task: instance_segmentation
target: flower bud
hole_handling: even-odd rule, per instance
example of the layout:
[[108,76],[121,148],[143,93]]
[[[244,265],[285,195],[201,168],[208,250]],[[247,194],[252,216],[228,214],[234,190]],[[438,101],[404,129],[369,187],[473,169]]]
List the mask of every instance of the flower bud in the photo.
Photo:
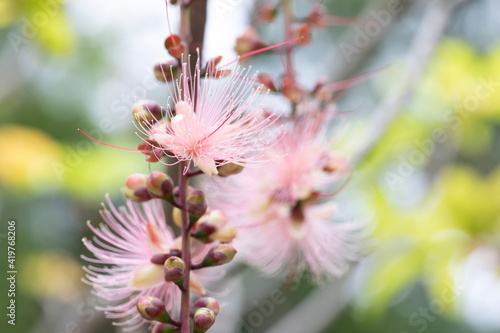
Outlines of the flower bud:
[[195,313],[193,317],[194,331],[196,333],[206,332],[210,327],[214,324],[216,315],[213,311],[207,308],[199,308]]
[[[177,186],[175,186],[172,193],[173,195],[173,200],[176,202],[174,203],[180,204],[180,188]],[[187,196],[188,196],[196,189],[192,188],[194,187],[188,186],[187,191]]]
[[154,163],[158,162],[163,156],[163,149],[160,148],[155,146],[155,142],[151,140],[145,140],[146,142],[139,145],[138,145],[137,149],[142,152],[145,156],[147,162]]
[[220,56],[213,58],[208,60],[208,61],[200,76],[204,76],[206,75],[211,78],[214,78],[218,79],[226,77],[230,75],[231,74],[231,70],[225,69],[217,69],[217,65],[221,62],[222,56]]
[[321,6],[315,6],[307,18],[307,21],[311,23],[313,25],[318,28],[324,28],[326,24],[325,24],[324,20],[325,22],[326,11],[324,7],[320,5]]
[[191,236],[202,242],[206,244],[213,242],[214,241],[208,237],[218,231],[219,227],[217,224],[208,222],[203,222],[201,223],[197,222],[194,226],[191,232]]
[[241,37],[237,38],[236,43],[234,49],[238,55],[240,55],[263,48],[266,46],[262,41],[257,33],[254,28],[248,28]]
[[214,240],[208,237],[219,231],[222,226],[227,224],[227,219],[224,213],[218,210],[213,210],[215,211],[208,212],[200,218],[195,224],[192,229],[191,236],[195,238],[204,243],[209,243]]
[[277,6],[266,3],[266,4],[261,5],[258,9],[258,15],[261,20],[266,23],[272,23],[274,20],[277,14]]
[[133,105],[132,112],[133,116],[136,121],[144,126],[148,124],[152,124],[156,122],[162,118],[162,109],[160,105],[153,101],[147,100],[140,100]]
[[234,257],[237,252],[234,247],[229,244],[221,244],[213,249],[205,258],[202,264],[206,267],[223,265],[229,263]]
[[228,163],[218,167],[219,176],[224,177],[225,177],[238,174],[242,172],[244,168],[244,166],[238,164],[232,163]]
[[168,195],[172,193],[174,186],[173,180],[167,175],[163,173],[158,171],[153,171],[147,180],[147,187],[148,191],[152,197],[164,198]]
[[207,209],[207,205],[204,194],[201,190],[195,190],[188,193],[186,200],[186,209],[190,215],[192,215],[198,217],[204,215]]
[[201,297],[203,298],[199,298],[194,304],[193,306],[193,310],[195,313],[197,309],[202,308],[207,308],[213,311],[215,315],[218,315],[220,308],[219,302],[214,298],[212,297]]
[[165,261],[174,254],[168,253],[157,253],[159,254],[155,254],[150,258],[150,262],[156,265],[164,265]]
[[235,227],[229,224],[225,224],[217,231],[208,237],[213,241],[218,241],[222,243],[228,243],[232,241],[236,236],[237,235],[237,231]]
[[165,308],[165,304],[159,299],[154,297],[148,296],[143,296],[138,299],[136,305],[138,311],[140,315],[144,318],[148,320],[157,321],[164,323],[170,323],[171,319],[167,312]]
[[163,62],[155,64],[153,68],[155,77],[158,81],[163,82],[171,82],[176,78],[179,71],[178,62],[176,61],[170,61],[166,62]]
[[169,35],[171,36],[167,37],[164,44],[167,50],[171,56],[177,59],[180,59],[182,55],[185,51],[186,45],[184,41],[182,41],[178,35]]
[[277,90],[272,78],[269,75],[265,74],[260,74],[257,79],[258,82],[268,89],[273,92],[276,92]]
[[124,193],[126,197],[134,201],[142,202],[147,201],[151,199],[151,195],[149,193],[147,189],[147,175],[141,174],[136,173],[129,176],[126,181],[125,186]]
[[153,328],[151,332],[154,333],[180,333],[181,331],[179,327],[170,324],[158,323],[153,327]]
[[175,256],[172,256],[167,259],[164,264],[165,279],[168,281],[171,281],[177,284],[180,282],[182,284],[184,277],[185,265],[184,261],[180,258]]
[[176,207],[174,207],[172,213],[172,217],[174,222],[178,227],[182,227],[182,210]]
[[215,210],[205,214],[199,219],[193,227],[191,234],[191,236],[206,244],[210,243],[214,241],[219,241],[223,243],[227,243],[232,241],[236,237],[237,231],[233,226],[227,223],[227,218],[223,211]]
[[301,23],[295,32],[295,36],[296,38],[301,37],[301,39],[296,42],[299,45],[306,45],[310,43],[312,39],[311,31],[311,27],[310,24],[306,23]]
[[288,76],[285,76],[283,80],[282,88],[281,89],[283,96],[287,98],[291,101],[295,103],[299,103],[301,99],[304,94],[303,90],[297,85],[295,81]]

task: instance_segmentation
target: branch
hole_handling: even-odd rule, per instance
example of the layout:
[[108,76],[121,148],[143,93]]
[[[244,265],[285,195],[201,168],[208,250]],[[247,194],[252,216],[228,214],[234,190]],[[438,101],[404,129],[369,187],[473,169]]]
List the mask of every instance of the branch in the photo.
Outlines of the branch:
[[364,139],[365,144],[354,157],[352,162],[356,163],[362,159],[371,151],[381,138],[387,129],[391,124],[406,101],[407,97],[414,89],[426,67],[432,53],[440,39],[443,33],[449,18],[455,7],[464,0],[433,0],[428,3],[428,8],[422,20],[407,57],[404,73],[396,86],[389,92],[378,106],[373,113],[375,118],[369,131],[368,137]]

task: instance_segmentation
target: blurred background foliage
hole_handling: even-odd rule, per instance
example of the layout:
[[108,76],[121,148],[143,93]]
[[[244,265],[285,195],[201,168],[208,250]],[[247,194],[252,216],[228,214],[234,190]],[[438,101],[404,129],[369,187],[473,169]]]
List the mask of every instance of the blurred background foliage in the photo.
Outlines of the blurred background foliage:
[[[296,289],[280,279],[265,279],[246,267],[241,277],[228,276],[235,290],[227,301],[239,311],[237,319],[227,316],[218,332],[431,332],[500,332],[500,21],[500,2],[493,0],[469,0],[459,6],[414,91],[374,149],[356,167],[354,180],[340,199],[356,205],[368,219],[367,256],[347,277],[313,288],[306,277],[296,279]],[[118,203],[121,199],[120,188],[128,174],[149,171],[141,156],[94,144],[77,132],[78,127],[106,143],[133,148],[138,144],[129,109],[136,100],[146,97],[167,103],[166,88],[152,80],[151,62],[166,57],[161,43],[167,32],[162,2],[146,3],[132,0],[103,3],[98,1],[0,0],[0,204],[2,253],[6,253],[6,222],[11,218],[17,221],[18,315],[16,328],[0,323],[1,332],[113,332],[114,327],[92,308],[98,303],[81,280],[81,237],[88,236],[85,221],[101,222],[97,209],[106,192]],[[335,81],[390,64],[390,68],[371,81],[352,89],[339,104],[340,109],[362,108],[350,121],[359,121],[351,140],[360,140],[374,115],[370,113],[392,86],[397,85],[406,51],[424,11],[426,1],[415,1],[393,21],[375,45],[361,55],[354,66],[341,55],[339,43],[353,37],[353,28],[328,28],[314,33],[315,42],[297,52],[298,71],[303,83],[313,84],[320,76]],[[371,12],[386,5],[383,0],[326,0],[330,14],[371,18]],[[234,37],[244,32],[245,24],[226,18],[207,31],[211,39],[226,25],[233,28],[235,36],[227,36],[206,51],[210,55],[223,54],[231,60]],[[275,288],[286,291],[287,303],[276,306],[258,327],[248,328],[248,321]],[[264,56],[253,63],[260,71],[280,75],[282,68],[278,56]],[[233,8],[237,20],[253,10],[253,1],[241,1],[241,6]],[[279,24],[263,31],[268,40],[281,41]],[[311,7],[312,1],[296,2],[298,13]],[[3,295],[8,286],[3,275],[0,285]],[[2,308],[9,301],[2,295]]]

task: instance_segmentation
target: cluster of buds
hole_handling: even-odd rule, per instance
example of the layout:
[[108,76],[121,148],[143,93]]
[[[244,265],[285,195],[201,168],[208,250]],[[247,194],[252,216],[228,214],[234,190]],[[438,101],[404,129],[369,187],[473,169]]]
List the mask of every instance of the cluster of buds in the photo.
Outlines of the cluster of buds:
[[288,99],[292,102],[296,104],[303,100],[308,94],[308,92],[296,82],[291,77],[286,75],[281,78],[280,82],[276,83],[274,79],[270,75],[264,74],[260,74],[258,77],[258,82],[265,86],[271,92],[279,93]]
[[[313,28],[319,29],[323,29],[328,26],[347,26],[360,25],[365,23],[365,21],[360,19],[336,16],[328,15],[325,7],[321,3],[317,3],[306,17],[298,18],[294,18],[294,22],[296,22],[293,33],[294,38],[303,37],[297,41],[297,45],[306,45],[310,43],[311,39],[311,32]],[[259,6],[256,11],[257,17],[257,22],[261,22],[267,24],[272,24],[283,6],[283,2],[280,1],[275,4],[265,3]],[[255,33],[255,37],[251,35],[254,33],[245,33],[247,40],[250,36],[254,40],[260,40],[259,36]],[[235,51],[242,50],[239,46]],[[242,53],[250,52],[251,50]]]
[[[153,68],[155,77],[158,81],[166,83],[171,82],[178,78],[181,72],[182,64],[184,55],[187,54],[186,49],[186,42],[182,40],[180,36],[175,34],[168,36],[165,40],[164,45],[168,53],[175,59],[156,63]],[[229,75],[232,72],[228,69],[217,68],[222,59],[222,55],[209,60],[204,68],[200,70],[201,77],[219,78],[223,78]]]
[[[133,174],[126,180],[124,192],[127,198],[138,202],[142,202],[154,199],[161,199],[173,205],[173,220],[176,225],[183,227],[182,219],[183,209],[187,213],[189,220],[189,234],[188,241],[194,246],[205,248],[195,263],[187,263],[182,259],[184,238],[180,237],[171,244],[169,252],[156,254],[150,260],[153,265],[163,265],[164,280],[174,284],[184,293],[186,274],[189,274],[189,291],[199,295],[205,295],[206,291],[196,277],[191,271],[204,268],[224,265],[232,261],[237,251],[228,243],[232,241],[236,235],[236,229],[228,223],[226,215],[222,211],[216,210],[208,211],[207,203],[203,192],[190,186],[185,187],[185,201],[181,201],[182,189],[174,184],[173,180],[166,174],[155,170],[149,176],[144,174]],[[175,320],[167,313],[164,303],[160,299],[148,296],[138,298],[137,309],[142,317],[154,323],[152,332],[181,332],[182,323]],[[216,299],[209,297],[202,297],[189,309],[195,332],[206,332],[214,323],[219,310],[219,304]],[[226,177],[241,172],[243,167],[233,164],[227,164],[219,167],[220,176]],[[152,245],[160,249],[161,237],[158,230],[150,226],[149,232]],[[150,271],[146,270],[135,277],[139,280],[147,280],[151,275]],[[204,244],[215,243],[209,250]]]
[[257,81],[271,92],[278,93],[285,97],[293,103],[297,105],[298,108],[311,109],[311,103],[316,104],[314,109],[325,110],[334,105],[343,95],[347,89],[353,86],[367,81],[380,71],[376,70],[371,72],[365,73],[339,82],[329,83],[321,80],[317,82],[313,88],[309,90],[301,86],[291,77],[287,75],[283,75],[278,81],[267,74],[259,74]]
[[125,184],[124,194],[128,198],[134,201],[141,202],[147,201],[156,198],[171,200],[174,187],[173,179],[166,174],[158,171],[154,171],[149,176],[144,174],[133,174],[128,177]]
[[[142,296],[137,301],[136,307],[140,315],[145,319],[156,323],[153,328],[152,332],[180,332],[181,323],[171,318],[166,310],[165,305],[160,299],[148,296]],[[218,301],[214,298],[205,296],[198,299],[190,309],[190,315],[193,320],[195,332],[206,332],[214,323],[220,309]],[[230,244],[221,244],[211,249],[200,264],[192,265],[191,269],[198,269],[208,267],[219,266],[228,263],[234,258],[236,251]],[[165,280],[175,283],[182,291],[185,277],[186,263],[179,257],[171,253],[175,253],[175,249],[169,254],[164,255],[165,260],[163,266],[164,268]],[[190,281],[190,290],[199,295],[204,295],[205,291],[196,278],[192,275]],[[151,261],[157,263],[156,261],[161,260],[162,255],[158,255]]]
[[[172,333],[181,332],[180,323],[174,320],[170,317],[165,309],[165,305],[160,299],[147,296],[143,296],[138,299],[137,304],[137,309],[140,315],[147,320],[156,322],[152,330],[153,333]],[[190,316],[192,317],[194,326],[194,333],[202,333],[207,331],[214,323],[220,309],[219,303],[215,298],[209,297],[202,297],[197,300],[192,307]]]
[[[154,297],[144,296],[138,299],[136,304],[137,310],[143,318],[149,321],[156,322],[153,328],[152,332],[180,332],[181,323],[173,319],[168,313],[162,300]],[[182,253],[182,239],[179,237],[172,247],[169,253],[156,255],[151,258],[151,263],[163,265],[164,275],[165,281],[173,283],[178,286],[181,291],[184,290],[184,283],[186,271],[186,264],[181,257]],[[205,296],[198,299],[190,308],[190,315],[194,321],[195,332],[206,332],[214,323],[220,308],[218,301],[214,298]],[[191,264],[191,270],[223,265],[228,263],[234,258],[236,251],[230,244],[219,244],[210,249],[198,264]],[[192,293],[199,295],[205,295],[206,293],[203,287],[194,275],[190,273],[190,283],[189,288]]]
[[[164,302],[157,298],[147,296],[143,296],[138,299],[136,306],[139,313],[144,319],[151,321],[156,322],[152,330],[153,333],[172,333],[181,332],[180,323],[172,319],[166,311]],[[219,303],[215,298],[209,297],[202,297],[197,300],[192,307],[190,315],[193,319],[194,333],[202,333],[208,331],[215,321],[220,309]]]

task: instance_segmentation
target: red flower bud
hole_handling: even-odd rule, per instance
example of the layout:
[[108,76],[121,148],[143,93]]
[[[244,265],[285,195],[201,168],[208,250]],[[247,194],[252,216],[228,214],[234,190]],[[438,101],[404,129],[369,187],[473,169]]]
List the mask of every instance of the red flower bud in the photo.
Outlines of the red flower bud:
[[165,46],[167,50],[171,56],[177,59],[180,59],[182,55],[185,51],[186,45],[184,41],[182,41],[178,35],[171,35],[165,39]]
[[266,46],[262,41],[253,27],[249,27],[241,37],[237,38],[235,47],[234,48],[238,55],[240,55],[263,48]]
[[223,265],[229,263],[234,257],[237,252],[234,247],[229,244],[221,244],[213,249],[205,258],[202,264],[206,267]]
[[209,60],[206,65],[206,66],[200,75],[203,76],[207,75],[209,77],[213,78],[217,78],[217,79],[226,77],[231,74],[231,70],[225,69],[221,70],[217,69],[217,65],[221,62],[222,56],[218,56]]
[[159,161],[163,156],[163,149],[160,148],[155,146],[156,142],[152,140],[146,139],[146,142],[142,144],[138,145],[137,149],[141,151],[145,155],[147,163],[148,162],[155,163]]
[[197,309],[202,308],[207,308],[213,311],[215,315],[218,315],[220,308],[219,302],[214,298],[212,297],[204,297],[200,298],[194,303],[193,308],[193,312],[196,312]]
[[299,45],[306,45],[310,43],[312,39],[311,31],[311,27],[310,24],[306,23],[301,23],[295,32],[295,38],[302,37],[296,43]]
[[140,100],[133,105],[132,112],[133,116],[136,121],[144,126],[155,123],[162,118],[162,109],[160,105],[153,101],[147,100]]
[[178,75],[180,69],[177,61],[170,61],[166,62],[163,62],[155,64],[153,70],[154,70],[154,74],[156,79],[161,82],[172,82]]
[[260,20],[266,23],[272,23],[274,20],[277,14],[277,6],[268,4],[267,3],[262,5],[258,8],[258,16]]
[[157,321],[164,323],[170,323],[171,319],[167,312],[166,313],[165,305],[160,299],[153,297],[147,296],[143,296],[138,299],[136,305],[138,311],[140,315],[144,318],[148,320]]
[[271,77],[272,76],[270,76],[266,74],[260,74],[258,77],[257,81],[262,84],[271,91],[274,92],[278,91],[277,90]]
[[172,193],[174,187],[174,183],[170,176],[158,171],[153,171],[147,180],[147,187],[148,191],[152,197],[164,198],[168,195]]
[[198,217],[204,215],[207,209],[207,205],[204,194],[201,190],[196,190],[189,192],[186,201],[186,209],[190,215]]
[[207,308],[199,308],[195,313],[193,317],[193,322],[195,330],[195,333],[198,333],[205,332],[214,324],[216,315],[213,311]]
[[183,260],[180,258],[175,256],[171,256],[165,261],[164,266],[165,278],[167,281],[171,281],[177,284],[178,283],[182,283],[184,279],[185,264]]

